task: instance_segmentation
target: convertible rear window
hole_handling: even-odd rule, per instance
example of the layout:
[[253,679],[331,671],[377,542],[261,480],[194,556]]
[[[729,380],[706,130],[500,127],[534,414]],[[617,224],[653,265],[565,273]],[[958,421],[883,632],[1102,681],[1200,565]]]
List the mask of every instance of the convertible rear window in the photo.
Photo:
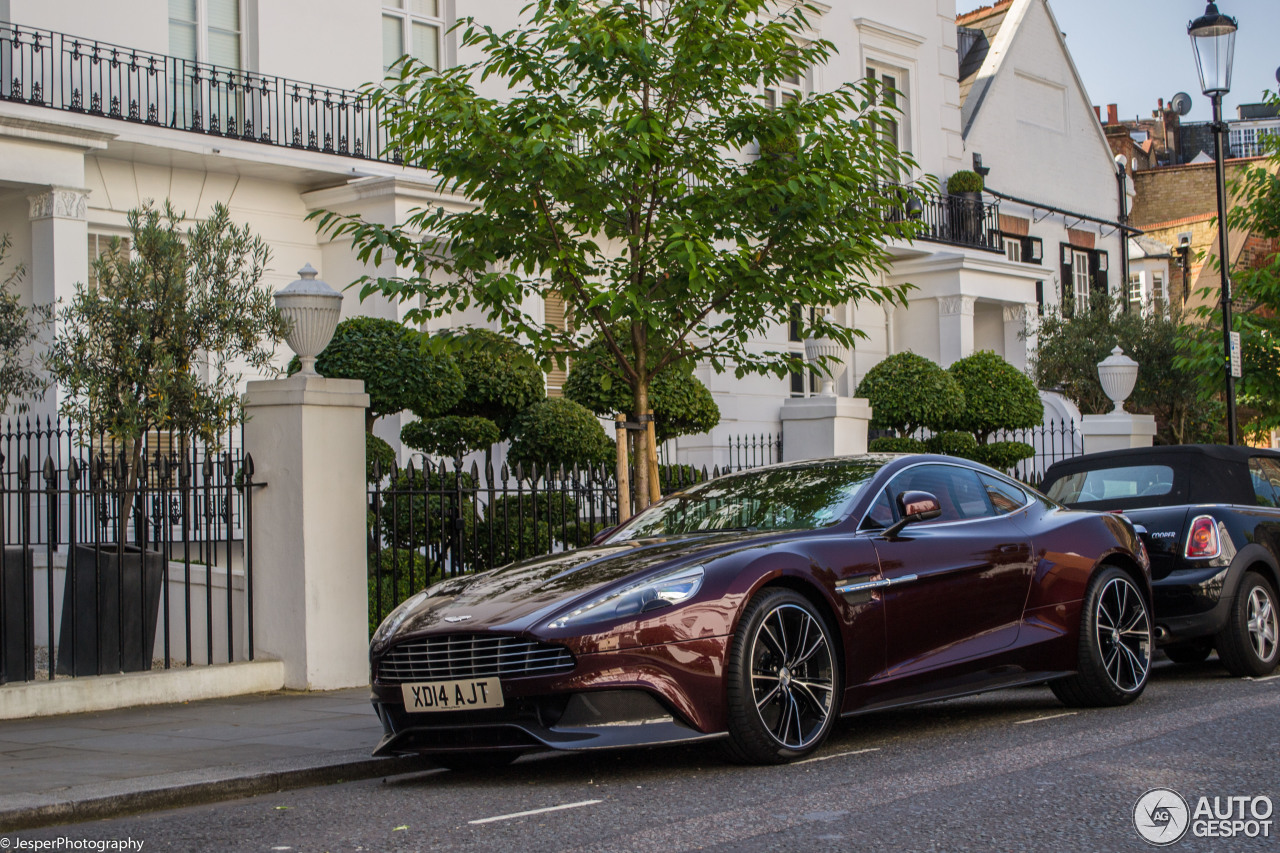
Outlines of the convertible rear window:
[[1168,494],[1173,490],[1174,472],[1168,465],[1150,464],[1109,468],[1071,473],[1054,482],[1049,489],[1048,497],[1067,505],[1142,497],[1154,497]]
[[841,462],[782,468],[767,468],[712,480],[671,496],[633,519],[608,538],[613,541],[721,530],[782,530],[815,529],[836,523],[847,515],[854,500],[865,484],[883,464],[883,459],[855,462]]

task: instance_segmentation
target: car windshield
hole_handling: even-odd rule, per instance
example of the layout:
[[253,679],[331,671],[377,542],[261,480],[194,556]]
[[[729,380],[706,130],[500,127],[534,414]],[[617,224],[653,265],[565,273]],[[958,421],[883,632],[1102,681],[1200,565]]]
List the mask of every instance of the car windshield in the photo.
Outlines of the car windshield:
[[1066,475],[1052,483],[1048,491],[1048,497],[1067,505],[1131,498],[1162,496],[1172,492],[1174,476],[1172,468],[1166,465],[1151,464],[1110,468],[1078,472]]
[[886,461],[880,457],[783,468],[768,468],[720,478],[697,485],[669,497],[619,528],[608,540],[614,541],[722,530],[792,530],[815,529],[836,523],[847,515],[854,500],[864,485]]

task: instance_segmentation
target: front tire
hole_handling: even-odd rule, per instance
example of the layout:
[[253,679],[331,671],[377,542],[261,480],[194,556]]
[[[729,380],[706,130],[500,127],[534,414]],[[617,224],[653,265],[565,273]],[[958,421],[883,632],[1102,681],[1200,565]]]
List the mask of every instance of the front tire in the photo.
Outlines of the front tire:
[[834,631],[810,600],[789,589],[773,588],[761,591],[746,607],[734,637],[727,670],[730,739],[727,745],[730,756],[745,763],[778,764],[798,759],[815,751],[827,737],[838,714],[842,683]]
[[1150,614],[1145,598],[1129,576],[1115,566],[1104,566],[1092,577],[1083,604],[1078,649],[1078,672],[1074,675],[1050,683],[1054,693],[1065,704],[1072,707],[1093,707],[1122,705],[1134,701],[1144,690],[1150,669],[1153,646]]
[[1280,639],[1280,625],[1278,621],[1276,592],[1262,575],[1252,571],[1245,574],[1231,606],[1227,624],[1217,637],[1217,646],[1221,662],[1232,675],[1258,677],[1265,676],[1275,669],[1280,657],[1277,644]]

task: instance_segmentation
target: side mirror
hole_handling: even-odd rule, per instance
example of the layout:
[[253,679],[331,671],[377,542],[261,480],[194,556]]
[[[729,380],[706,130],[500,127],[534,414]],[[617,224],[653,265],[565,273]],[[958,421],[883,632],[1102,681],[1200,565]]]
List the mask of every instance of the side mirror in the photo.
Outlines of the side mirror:
[[884,530],[883,535],[887,538],[894,538],[906,525],[936,518],[942,514],[941,505],[937,497],[931,493],[920,491],[905,491],[897,495],[896,500],[900,516],[899,520],[888,528]]

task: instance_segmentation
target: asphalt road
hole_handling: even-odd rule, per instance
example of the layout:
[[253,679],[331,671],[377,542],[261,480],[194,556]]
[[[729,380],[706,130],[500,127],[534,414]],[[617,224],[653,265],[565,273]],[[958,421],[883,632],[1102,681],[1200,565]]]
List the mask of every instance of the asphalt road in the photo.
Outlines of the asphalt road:
[[1157,666],[1145,696],[1128,708],[1069,712],[1044,688],[1024,688],[845,720],[814,759],[783,767],[741,767],[726,763],[713,746],[670,748],[605,754],[529,756],[502,771],[467,773],[443,771],[309,789],[215,805],[15,834],[9,843],[57,840],[142,841],[144,851],[391,851],[395,850],[638,851],[716,850],[1069,851],[1152,850],[1133,828],[1136,800],[1152,787],[1170,787],[1196,808],[1199,797],[1266,796],[1275,807],[1268,838],[1196,838],[1191,832],[1167,849],[1178,851],[1276,851],[1280,820],[1280,680],[1232,680],[1212,662],[1191,667]]

